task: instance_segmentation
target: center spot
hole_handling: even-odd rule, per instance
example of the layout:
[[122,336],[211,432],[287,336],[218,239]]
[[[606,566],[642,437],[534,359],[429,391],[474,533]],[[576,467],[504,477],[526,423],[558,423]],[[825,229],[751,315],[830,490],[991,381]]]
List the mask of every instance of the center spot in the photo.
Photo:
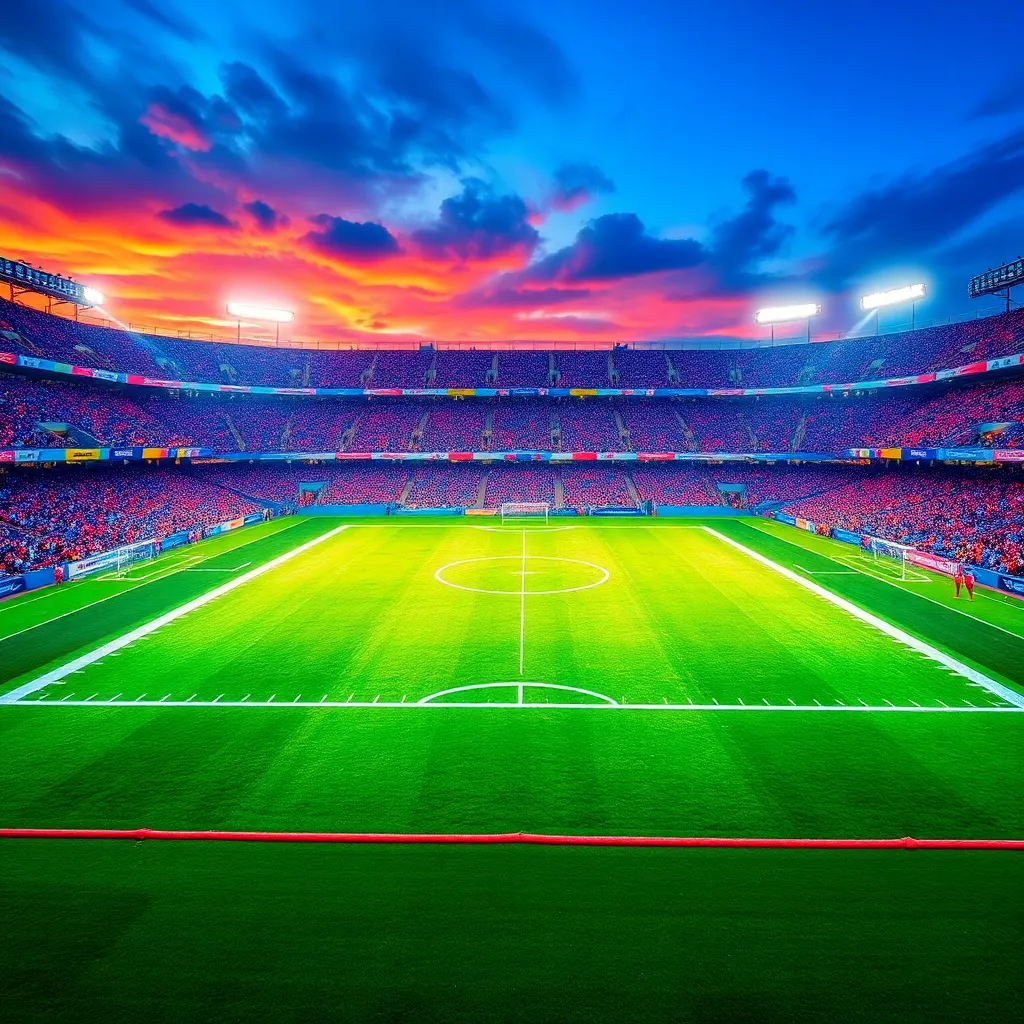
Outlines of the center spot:
[[[444,585],[470,592],[497,595],[538,596],[576,592],[599,586],[608,581],[609,573],[604,567],[586,561],[552,556],[527,555],[524,562],[522,555],[508,555],[459,560],[441,567],[435,571],[435,578]],[[518,578],[512,584],[508,580],[509,575]]]

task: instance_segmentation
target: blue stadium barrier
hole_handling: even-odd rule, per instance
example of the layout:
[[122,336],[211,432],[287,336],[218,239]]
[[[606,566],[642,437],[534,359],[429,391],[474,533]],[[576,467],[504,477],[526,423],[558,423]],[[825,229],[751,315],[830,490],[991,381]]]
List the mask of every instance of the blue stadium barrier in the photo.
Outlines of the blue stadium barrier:
[[24,576],[20,575],[14,576],[6,576],[0,577],[0,598],[6,597],[25,590],[25,583]]
[[[55,571],[54,567],[49,567],[30,571],[24,574],[25,590],[31,590],[50,585],[55,584]],[[64,574],[64,578],[67,579],[67,571],[65,567]]]

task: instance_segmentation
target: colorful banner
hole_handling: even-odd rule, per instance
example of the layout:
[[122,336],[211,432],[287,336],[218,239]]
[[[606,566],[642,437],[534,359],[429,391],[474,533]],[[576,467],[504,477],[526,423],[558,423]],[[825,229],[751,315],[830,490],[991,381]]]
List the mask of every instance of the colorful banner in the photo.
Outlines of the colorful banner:
[[64,449],[64,461],[69,462],[96,461],[101,459],[101,449],[97,448],[90,449],[82,448]]
[[454,388],[304,388],[222,384],[164,379],[78,366],[19,354],[0,352],[0,364],[70,376],[101,379],[112,382],[150,388],[238,394],[327,397],[604,397],[747,397],[782,395],[807,395],[925,385],[936,381],[971,375],[984,374],[1024,365],[1024,353],[980,361],[949,369],[901,377],[841,383],[784,387],[746,388],[676,388],[660,387],[641,389],[607,388],[498,388],[494,387]]
[[928,552],[909,549],[906,553],[906,561],[913,565],[951,576],[956,572],[957,567],[960,563],[954,560],[946,559]]
[[1006,449],[995,449],[992,454],[993,461],[1000,462],[1024,462],[1024,450]]

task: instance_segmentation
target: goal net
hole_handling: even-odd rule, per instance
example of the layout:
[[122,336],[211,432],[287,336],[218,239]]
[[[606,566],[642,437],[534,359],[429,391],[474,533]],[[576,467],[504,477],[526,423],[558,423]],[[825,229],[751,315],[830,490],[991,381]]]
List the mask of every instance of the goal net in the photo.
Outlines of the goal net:
[[870,552],[876,562],[898,563],[899,579],[907,579],[907,571],[908,553],[914,551],[913,547],[875,537],[866,537],[865,550]]
[[137,561],[153,558],[158,554],[158,546],[156,540],[147,540],[117,548],[113,554],[115,561],[113,567],[117,576],[123,576],[129,573]]
[[500,514],[502,522],[513,519],[540,518],[547,522],[551,505],[547,503],[515,502],[505,502],[500,504]]

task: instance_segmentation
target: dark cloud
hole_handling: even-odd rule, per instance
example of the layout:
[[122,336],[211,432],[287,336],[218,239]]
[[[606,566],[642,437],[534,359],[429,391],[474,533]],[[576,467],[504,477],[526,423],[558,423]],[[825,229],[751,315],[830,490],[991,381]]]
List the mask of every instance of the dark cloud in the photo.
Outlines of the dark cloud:
[[1024,76],[1018,76],[986,96],[972,109],[968,116],[968,120],[977,120],[1016,114],[1024,110]]
[[843,284],[852,274],[869,269],[878,262],[918,258],[949,241],[1007,199],[1024,191],[1024,131],[1017,131],[958,160],[921,174],[908,174],[851,199],[824,223],[822,230],[832,247],[823,279],[830,284]]
[[259,228],[265,232],[270,232],[288,224],[288,218],[277,211],[264,201],[257,199],[250,202],[243,204],[243,208],[251,215]]
[[755,170],[746,176],[741,184],[750,195],[742,212],[722,223],[714,230],[710,247],[713,260],[725,275],[732,276],[745,271],[760,260],[777,255],[794,232],[792,226],[779,223],[775,218],[776,206],[793,203],[796,197],[792,186],[785,178],[774,177],[764,170]]
[[521,197],[513,195],[497,195],[486,183],[473,179],[467,179],[460,194],[446,199],[442,202],[438,219],[435,224],[414,232],[412,238],[420,250],[430,258],[462,262],[491,259],[514,250],[531,253],[539,242],[539,234],[529,222],[529,209]]
[[578,232],[575,242],[543,259],[525,272],[530,279],[575,282],[631,277],[663,271],[692,268],[706,261],[707,254],[703,246],[693,239],[659,239],[648,234],[639,218],[633,213],[607,214],[590,222]]
[[161,211],[156,215],[166,222],[175,226],[188,228],[195,227],[209,227],[234,230],[238,226],[224,215],[205,204],[199,204],[192,202],[187,202],[175,208]]
[[168,4],[157,5],[149,0],[124,0],[126,5],[163,28],[167,29],[180,38],[188,42],[197,42],[205,37],[196,25],[185,18],[177,11],[172,11]]
[[554,177],[555,188],[551,203],[556,209],[571,210],[597,196],[603,194],[609,194],[615,191],[615,184],[594,165],[583,163],[564,164],[556,170]]
[[303,236],[302,241],[312,249],[324,255],[359,262],[377,261],[397,254],[401,251],[397,240],[383,225],[373,222],[355,222],[321,213],[310,220],[318,228]]

